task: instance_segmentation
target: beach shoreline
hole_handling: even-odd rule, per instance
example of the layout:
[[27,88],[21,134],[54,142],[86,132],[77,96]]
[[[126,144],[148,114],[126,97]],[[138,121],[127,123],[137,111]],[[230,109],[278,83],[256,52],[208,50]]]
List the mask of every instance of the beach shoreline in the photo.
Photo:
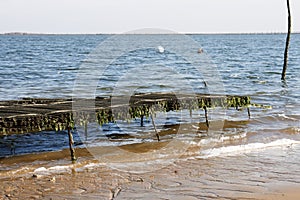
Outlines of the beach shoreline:
[[[272,149],[240,155],[235,155],[223,157],[216,157],[205,159],[188,157],[180,158],[169,164],[152,171],[133,173],[117,167],[113,168],[109,163],[102,163],[96,159],[85,149],[77,149],[79,160],[75,163],[70,162],[67,150],[33,155],[19,156],[1,159],[1,166],[9,166],[18,165],[15,169],[1,171],[0,183],[3,189],[0,195],[1,199],[83,199],[197,199],[281,199],[285,200],[296,199],[300,194],[299,174],[297,169],[300,159],[288,163],[291,167],[284,172],[285,163],[279,159],[284,159],[282,151],[293,157],[300,151],[299,145],[292,147],[286,147]],[[147,166],[147,162],[127,163],[130,164],[143,165]],[[276,150],[278,155],[274,154]],[[276,164],[276,168],[272,167]]]

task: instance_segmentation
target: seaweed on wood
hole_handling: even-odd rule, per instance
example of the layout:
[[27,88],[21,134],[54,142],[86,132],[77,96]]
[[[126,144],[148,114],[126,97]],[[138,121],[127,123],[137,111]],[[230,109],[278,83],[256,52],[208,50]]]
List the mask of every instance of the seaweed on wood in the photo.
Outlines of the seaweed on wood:
[[[15,134],[21,134],[31,132],[36,132],[48,130],[56,130],[54,131],[73,129],[76,123],[85,126],[88,122],[96,120],[100,125],[118,120],[130,120],[136,118],[150,117],[158,112],[165,112],[183,110],[197,110],[201,109],[206,110],[209,108],[221,107],[226,108],[245,108],[250,106],[250,97],[246,96],[238,96],[206,95],[202,94],[192,95],[177,95],[170,93],[150,93],[148,94],[138,94],[131,96],[130,101],[126,104],[122,103],[111,106],[112,98],[104,98],[88,99],[81,105],[95,105],[91,108],[77,108],[73,106],[75,102],[84,100],[61,99],[24,99],[16,101],[4,101],[0,102],[0,135]],[[117,100],[122,100],[122,97],[113,97]]]

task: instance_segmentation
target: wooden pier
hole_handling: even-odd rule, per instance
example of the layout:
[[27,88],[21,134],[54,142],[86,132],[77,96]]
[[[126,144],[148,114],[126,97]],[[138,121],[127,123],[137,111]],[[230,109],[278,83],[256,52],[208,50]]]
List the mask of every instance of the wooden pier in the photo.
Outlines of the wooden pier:
[[[130,120],[136,118],[141,118],[141,126],[144,117],[151,117],[157,112],[177,111],[186,109],[191,110],[196,110],[203,109],[205,112],[206,124],[209,126],[207,110],[215,107],[230,108],[247,108],[249,117],[250,113],[249,109],[250,103],[250,97],[246,96],[217,95],[195,94],[191,95],[187,94],[159,93],[149,93],[145,94],[135,94],[129,98],[124,96],[112,97],[98,97],[94,99],[53,99],[31,98],[25,98],[20,100],[0,101],[0,136],[12,134],[19,134],[30,133],[49,130],[68,130],[70,147],[73,161],[75,159],[74,150],[72,146],[73,141],[71,131],[77,124],[85,126],[88,122],[93,121],[99,123],[100,125],[118,120]],[[159,136],[157,132],[158,141]]]

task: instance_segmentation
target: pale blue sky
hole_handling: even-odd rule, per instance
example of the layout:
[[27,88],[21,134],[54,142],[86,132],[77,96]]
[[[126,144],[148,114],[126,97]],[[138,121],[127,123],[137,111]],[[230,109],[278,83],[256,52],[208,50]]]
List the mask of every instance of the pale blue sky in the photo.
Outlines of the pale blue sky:
[[[287,28],[287,23],[286,0],[0,0],[0,33],[9,32],[61,33],[120,33],[143,28],[158,28],[171,30],[177,32],[219,33],[230,32],[284,32]],[[293,31],[300,32],[300,0],[291,0],[293,20]]]

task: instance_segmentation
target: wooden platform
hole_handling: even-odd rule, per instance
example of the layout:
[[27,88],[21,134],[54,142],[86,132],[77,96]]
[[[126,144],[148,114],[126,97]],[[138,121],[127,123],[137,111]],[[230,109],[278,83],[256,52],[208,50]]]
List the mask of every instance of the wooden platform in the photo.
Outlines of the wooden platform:
[[227,108],[232,107],[237,108],[250,106],[250,97],[246,96],[229,96],[197,94],[196,95],[164,93],[149,93],[147,94],[135,94],[129,98],[124,96],[104,98],[98,97],[94,99],[52,99],[28,98],[19,100],[7,101],[0,101],[0,135],[17,134],[21,134],[31,132],[37,132],[47,130],[64,130],[73,129],[78,124],[84,125],[88,121],[97,121],[100,125],[117,120],[129,120],[135,118],[139,118],[148,117],[157,112],[162,112],[175,111],[185,109],[194,110],[203,109],[207,115],[207,109],[217,107]]
[[149,93],[147,94],[136,94],[130,97],[124,96],[112,97],[106,98],[102,97],[98,97],[94,99],[50,99],[32,98],[10,101],[0,101],[0,136],[11,134],[18,134],[31,133],[48,130],[68,130],[70,152],[72,161],[76,161],[75,151],[73,147],[73,138],[71,130],[77,125],[83,125],[87,135],[87,125],[90,121],[99,123],[100,125],[117,120],[130,120],[134,118],[141,118],[141,127],[143,124],[143,118],[151,116],[152,123],[154,127],[158,141],[160,140],[159,135],[156,129],[154,121],[154,116],[156,112],[161,112],[176,111],[185,109],[192,110],[204,109],[205,113],[206,124],[209,128],[208,115],[207,109],[217,107],[229,108],[232,107],[236,108],[245,107],[248,109],[248,114],[250,118],[249,105],[250,107],[250,97],[246,96],[228,96],[214,95],[196,94],[192,95],[186,94],[160,93]]

